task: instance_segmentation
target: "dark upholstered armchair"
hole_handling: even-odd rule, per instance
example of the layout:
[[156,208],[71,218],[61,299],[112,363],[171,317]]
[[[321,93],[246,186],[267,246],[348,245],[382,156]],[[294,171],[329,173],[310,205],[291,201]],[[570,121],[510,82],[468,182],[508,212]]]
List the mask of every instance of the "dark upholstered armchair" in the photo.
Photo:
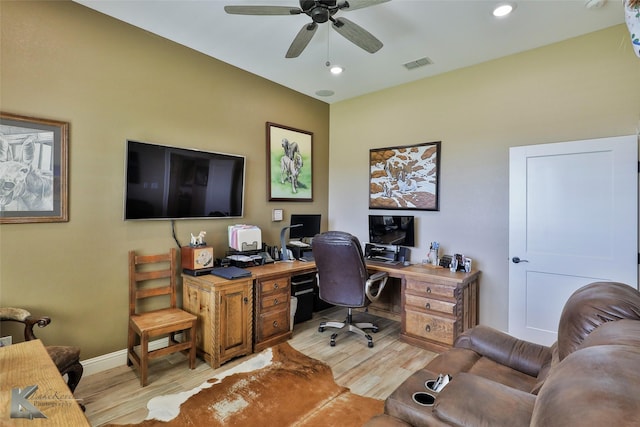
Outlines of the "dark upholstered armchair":
[[[45,346],[46,350],[58,369],[62,376],[67,375],[68,377],[67,384],[72,393],[73,393],[81,378],[83,373],[83,367],[79,360],[80,352],[80,348],[72,346]],[[19,308],[4,308],[0,307],[0,321],[11,321],[24,324],[24,337],[25,341],[37,339],[33,331],[34,326],[43,327],[47,326],[51,321],[50,317],[45,316],[39,317],[33,317],[29,311]]]
[[[353,323],[352,309],[365,307],[378,298],[384,287],[388,276],[387,272],[379,272],[369,275],[365,262],[361,245],[357,237],[345,232],[335,231],[330,231],[314,236],[312,243],[312,249],[317,269],[319,293],[320,299],[337,306],[348,307],[348,314],[345,322],[322,322],[318,328],[321,333],[328,327],[341,329],[346,326],[350,332],[354,332],[368,339],[368,346],[373,347],[373,338],[363,330],[370,329],[375,333],[379,329],[372,323]],[[330,345],[334,346],[337,333],[333,333],[331,337]]]

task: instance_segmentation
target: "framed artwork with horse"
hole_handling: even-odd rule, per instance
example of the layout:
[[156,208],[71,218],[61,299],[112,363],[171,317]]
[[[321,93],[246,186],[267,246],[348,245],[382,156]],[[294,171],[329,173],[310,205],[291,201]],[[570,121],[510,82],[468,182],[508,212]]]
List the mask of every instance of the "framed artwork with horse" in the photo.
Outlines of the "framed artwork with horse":
[[267,189],[269,201],[313,201],[313,133],[298,129],[273,123],[267,121],[266,125],[267,145]]
[[66,122],[22,116],[0,112],[0,223],[23,223],[68,222],[68,148],[69,124]]

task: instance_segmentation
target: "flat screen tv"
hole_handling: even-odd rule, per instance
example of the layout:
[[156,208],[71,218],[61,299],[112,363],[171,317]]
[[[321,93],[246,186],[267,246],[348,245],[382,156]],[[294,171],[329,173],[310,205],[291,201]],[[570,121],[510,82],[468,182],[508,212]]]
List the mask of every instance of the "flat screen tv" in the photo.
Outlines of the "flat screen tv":
[[369,215],[369,241],[373,244],[384,245],[407,246],[411,247],[415,246],[414,216],[375,215]]
[[165,219],[186,219],[232,217],[242,217],[244,201],[245,157],[243,156],[181,148],[128,140],[126,144],[126,175],[124,220]]

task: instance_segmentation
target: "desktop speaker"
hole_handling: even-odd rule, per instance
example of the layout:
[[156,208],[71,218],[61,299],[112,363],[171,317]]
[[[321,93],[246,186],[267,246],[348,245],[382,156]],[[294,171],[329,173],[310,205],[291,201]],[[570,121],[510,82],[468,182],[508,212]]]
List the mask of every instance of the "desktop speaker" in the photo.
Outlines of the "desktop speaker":
[[402,263],[411,261],[410,260],[410,249],[406,247],[399,247],[398,249],[396,262],[397,261],[402,262]]

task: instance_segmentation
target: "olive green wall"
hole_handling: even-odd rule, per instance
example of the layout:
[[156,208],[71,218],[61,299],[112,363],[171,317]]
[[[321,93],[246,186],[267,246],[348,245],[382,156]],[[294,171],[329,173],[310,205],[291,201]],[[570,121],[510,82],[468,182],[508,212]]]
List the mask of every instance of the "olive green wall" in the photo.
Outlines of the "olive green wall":
[[[271,223],[271,208],[284,208],[286,219],[291,212],[323,213],[323,229],[344,229],[366,240],[366,216],[368,211],[368,149],[442,140],[440,212],[417,212],[419,245],[413,252],[414,262],[422,258],[431,240],[440,240],[446,252],[459,251],[473,257],[481,270],[481,322],[506,330],[508,293],[508,148],[512,146],[632,134],[640,127],[640,60],[633,54],[623,25],[548,46],[339,103],[329,106],[71,2],[0,2],[1,26],[0,111],[70,122],[70,222],[55,224],[0,224],[0,305],[16,305],[53,316],[55,323],[37,333],[48,342],[81,345],[84,359],[123,349],[126,345],[127,291],[126,253],[130,248],[150,252],[173,246],[170,222],[123,222],[124,145],[126,138],[247,155],[246,222],[261,226],[265,242],[274,242],[283,223]],[[267,203],[265,129],[266,120],[314,132],[314,203]],[[226,226],[238,220],[176,221],[177,236],[184,244],[191,233],[205,230],[218,255],[224,250]]]
[[417,216],[418,245],[412,251],[412,262],[425,258],[431,241],[440,241],[442,253],[462,253],[474,259],[475,266],[482,270],[480,282],[480,322],[504,330],[508,329],[508,233],[509,147],[515,146],[637,134],[640,124],[640,61],[633,52],[626,27],[621,25],[558,43],[331,105],[329,205],[329,228],[349,230],[362,239],[367,239],[366,215],[385,211],[368,211],[368,149],[442,140],[440,187],[440,208],[439,212],[407,211]]
[[[226,248],[226,227],[239,222],[261,226],[265,243],[276,243],[280,229],[293,213],[322,213],[326,230],[328,198],[328,159],[329,109],[328,105],[69,1],[1,1],[1,46],[0,111],[70,122],[69,167],[69,222],[49,224],[0,224],[0,305],[19,306],[53,317],[52,325],[36,333],[47,343],[81,345],[83,360],[125,348],[128,304],[127,252],[132,248],[147,253],[163,251],[174,245],[170,221],[123,222],[124,150],[127,139],[245,155],[247,159],[244,219],[188,220],[176,222],[177,238],[186,245],[192,232],[207,231],[207,243],[212,244],[218,257]],[[313,132],[314,201],[303,203],[267,202],[265,122],[269,121]],[[271,223],[271,209],[284,208],[285,221]],[[0,331],[0,335],[14,331],[10,328]]]

